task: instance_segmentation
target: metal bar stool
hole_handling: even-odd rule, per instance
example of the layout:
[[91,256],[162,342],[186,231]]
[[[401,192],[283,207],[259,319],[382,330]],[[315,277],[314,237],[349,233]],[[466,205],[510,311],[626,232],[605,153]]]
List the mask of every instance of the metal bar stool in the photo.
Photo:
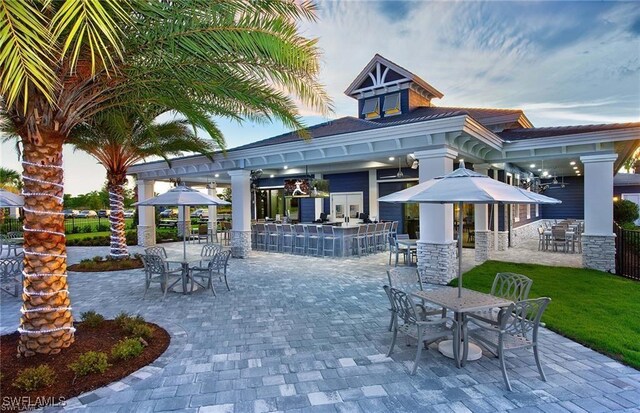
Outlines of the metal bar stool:
[[327,242],[330,242],[331,246],[330,250],[332,258],[336,256],[336,242],[338,239],[334,232],[334,227],[329,225],[322,225],[322,233],[323,237],[322,241],[323,251],[323,256],[326,256],[327,250]]
[[294,249],[294,234],[292,230],[292,225],[288,224],[283,224],[280,226],[281,240],[281,248],[282,252],[293,253]]
[[279,250],[279,236],[277,226],[276,224],[266,224],[267,234],[267,251],[271,251],[278,252]]
[[318,227],[315,225],[308,225],[307,228],[308,237],[307,235],[307,255],[315,255],[317,256],[322,254],[323,247],[322,242],[322,234],[318,231]]
[[293,225],[293,232],[294,236],[293,241],[294,242],[293,253],[298,253],[305,254],[307,245],[307,235],[306,226],[299,224]]
[[256,230],[256,249],[261,250],[266,250],[267,242],[267,233],[265,224],[261,223],[257,223],[255,226]]

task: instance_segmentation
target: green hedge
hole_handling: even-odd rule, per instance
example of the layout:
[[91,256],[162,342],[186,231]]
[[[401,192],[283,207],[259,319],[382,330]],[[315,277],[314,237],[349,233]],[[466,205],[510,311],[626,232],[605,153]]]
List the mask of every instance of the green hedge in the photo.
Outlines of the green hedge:
[[[89,236],[81,238],[77,238],[67,239],[66,246],[110,246],[110,235],[99,235],[97,236]],[[180,240],[176,229],[156,229],[156,242],[158,243],[176,241]],[[138,241],[137,236],[137,231],[126,231],[126,239],[127,245],[137,245]]]

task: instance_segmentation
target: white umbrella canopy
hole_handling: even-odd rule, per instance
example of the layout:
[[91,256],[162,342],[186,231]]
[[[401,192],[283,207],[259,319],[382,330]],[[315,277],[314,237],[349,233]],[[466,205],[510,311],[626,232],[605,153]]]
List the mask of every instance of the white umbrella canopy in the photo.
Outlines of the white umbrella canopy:
[[17,194],[4,190],[0,190],[0,207],[20,207],[24,205],[24,201],[23,197]]
[[434,178],[404,190],[381,197],[378,201],[396,203],[459,203],[458,258],[458,296],[462,295],[462,258],[463,204],[560,204],[560,200],[524,190],[520,188],[500,182],[489,177],[465,168],[461,161],[459,168],[452,172],[443,176]]
[[[165,193],[149,199],[135,203],[136,206],[172,206],[174,205],[183,207],[183,215],[186,216],[186,207],[200,205],[230,205],[231,203],[221,199],[216,196],[211,196],[184,185],[179,185]],[[186,235],[187,229],[183,227],[183,259],[186,260]]]

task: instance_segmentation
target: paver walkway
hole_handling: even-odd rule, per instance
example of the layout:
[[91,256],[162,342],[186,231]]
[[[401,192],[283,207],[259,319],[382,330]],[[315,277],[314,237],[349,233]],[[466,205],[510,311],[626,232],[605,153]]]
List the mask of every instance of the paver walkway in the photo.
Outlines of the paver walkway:
[[[505,410],[524,412],[561,412],[640,411],[640,372],[544,329],[542,333],[542,357],[549,382],[539,380],[532,355],[524,351],[508,358],[509,373],[515,392],[506,392],[497,360],[487,356],[460,369],[432,348],[424,352],[416,376],[407,375],[416,347],[400,345],[391,359],[384,357],[390,343],[388,301],[381,287],[386,281],[386,255],[340,260],[302,257],[254,252],[249,259],[231,260],[229,275],[232,291],[228,293],[220,283],[217,297],[202,291],[186,296],[173,293],[163,302],[159,288],[152,289],[143,301],[143,276],[141,270],[106,273],[71,273],[69,279],[75,315],[92,308],[110,318],[123,311],[142,314],[145,318],[166,327],[172,335],[172,344],[163,357],[123,381],[71,400],[65,409],[89,412],[150,412],[170,410],[208,412],[491,412]],[[15,330],[19,315],[19,300],[3,295],[0,324],[3,332]],[[69,248],[70,261],[75,262],[82,255],[98,255],[95,249]]]

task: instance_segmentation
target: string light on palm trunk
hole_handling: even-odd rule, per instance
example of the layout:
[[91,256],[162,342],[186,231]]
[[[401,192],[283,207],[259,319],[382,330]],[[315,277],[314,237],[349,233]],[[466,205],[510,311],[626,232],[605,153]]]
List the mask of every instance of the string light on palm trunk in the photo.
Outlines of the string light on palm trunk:
[[[72,310],[70,306],[56,306],[46,305],[27,309],[24,304],[21,310],[22,314],[44,313],[57,312],[64,312]],[[22,293],[29,297],[49,297],[60,294],[67,294],[70,292],[65,288],[52,289],[51,291],[33,291],[24,286]],[[32,330],[20,327],[18,330],[21,334],[44,334],[62,331],[67,331],[72,333],[76,331],[73,326],[64,326],[47,329]],[[26,184],[31,183],[52,186],[63,190],[63,184],[44,180],[30,176],[26,167],[23,170],[23,179]],[[26,243],[23,248],[25,256],[64,258],[66,259],[67,255],[63,253],[48,253],[32,250]],[[29,273],[23,268],[22,273],[25,279],[40,279],[52,277],[66,278],[68,274],[65,272],[60,274],[50,273]],[[23,189],[22,195],[29,197],[46,197],[54,199],[61,207],[63,203],[63,197],[55,194],[43,192],[29,192]],[[26,220],[23,226],[23,231],[29,233],[42,233],[65,237],[64,232],[29,227]],[[25,206],[24,211],[31,214],[45,216],[64,216],[62,212],[39,210],[30,208]],[[54,169],[63,170],[62,166],[50,164],[40,164],[22,160],[22,164],[34,168]],[[53,286],[58,283],[52,283]]]
[[111,234],[110,239],[111,248],[110,255],[116,257],[125,257],[129,255],[126,248],[126,244],[124,244],[121,236],[113,234],[118,234],[124,229],[119,227],[124,223],[118,218],[124,214],[124,196],[115,192],[109,191],[109,200],[112,210],[110,216],[109,214],[110,229]]

